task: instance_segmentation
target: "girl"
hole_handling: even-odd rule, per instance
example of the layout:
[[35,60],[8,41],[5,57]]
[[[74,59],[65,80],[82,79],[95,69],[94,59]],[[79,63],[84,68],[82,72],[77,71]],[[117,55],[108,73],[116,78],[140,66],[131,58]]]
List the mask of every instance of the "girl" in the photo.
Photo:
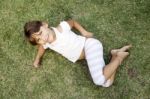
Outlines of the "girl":
[[[94,84],[99,85],[104,87],[108,87],[111,86],[114,80],[117,68],[122,62],[129,54],[128,50],[130,49],[131,45],[128,45],[123,47],[119,49],[115,49],[111,50],[111,53],[112,57],[110,63],[106,65],[105,64],[103,57],[103,47],[101,43],[101,42],[94,38],[92,38],[93,34],[85,30],[79,23],[74,20],[70,20],[66,21],[62,21],[57,27],[53,27],[49,28],[47,23],[39,21],[31,21],[26,23],[24,27],[24,29],[25,35],[29,42],[34,45],[38,45],[38,50],[37,55],[33,64],[35,68],[36,67],[39,67],[40,60],[44,53],[47,48],[51,49],[60,54],[69,60],[74,63],[78,60],[82,59],[86,59],[89,69],[91,76],[93,80]],[[74,28],[78,30],[82,35],[82,36],[76,34],[70,29]]]

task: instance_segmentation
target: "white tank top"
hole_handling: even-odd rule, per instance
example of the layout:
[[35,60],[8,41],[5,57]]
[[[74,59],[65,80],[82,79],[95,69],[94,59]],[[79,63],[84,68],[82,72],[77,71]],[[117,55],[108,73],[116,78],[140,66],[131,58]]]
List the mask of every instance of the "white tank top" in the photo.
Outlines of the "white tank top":
[[69,25],[66,21],[62,21],[60,24],[61,28],[62,28],[62,32],[60,32],[55,28],[53,26],[53,29],[56,35],[56,40],[51,43],[45,43],[47,44],[43,45],[44,49],[50,48],[51,49],[57,52],[68,59],[69,60],[73,62],[76,62],[79,58],[83,49],[86,38],[82,36],[76,34],[72,31],[71,30],[70,26]]

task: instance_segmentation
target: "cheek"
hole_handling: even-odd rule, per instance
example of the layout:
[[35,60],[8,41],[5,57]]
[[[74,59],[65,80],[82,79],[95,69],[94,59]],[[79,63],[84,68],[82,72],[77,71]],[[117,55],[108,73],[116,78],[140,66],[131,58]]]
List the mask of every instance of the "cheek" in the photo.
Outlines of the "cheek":
[[44,40],[46,40],[48,34],[46,33],[45,33],[41,35],[41,39]]
[[46,33],[45,33],[41,35],[41,38],[44,39],[46,35]]
[[38,41],[41,42],[44,40],[44,34],[41,35],[36,38],[41,40]]

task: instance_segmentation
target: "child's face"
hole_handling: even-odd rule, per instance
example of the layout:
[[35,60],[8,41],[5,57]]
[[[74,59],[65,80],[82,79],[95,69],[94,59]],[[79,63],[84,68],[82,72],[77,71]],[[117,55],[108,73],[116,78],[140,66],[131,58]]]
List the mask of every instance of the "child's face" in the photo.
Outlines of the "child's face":
[[36,40],[37,43],[42,45],[48,42],[49,40],[49,35],[51,31],[48,27],[48,24],[44,23],[40,28],[39,32],[37,32],[33,34],[32,33],[32,37]]

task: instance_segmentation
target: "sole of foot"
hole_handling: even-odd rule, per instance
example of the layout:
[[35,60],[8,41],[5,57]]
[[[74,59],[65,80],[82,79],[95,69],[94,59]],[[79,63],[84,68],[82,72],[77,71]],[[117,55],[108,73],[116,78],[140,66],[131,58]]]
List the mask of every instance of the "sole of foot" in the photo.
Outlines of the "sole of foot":
[[127,45],[119,49],[115,49],[111,50],[111,54],[114,55],[115,55],[119,52],[125,52],[129,50],[132,46],[133,45]]

